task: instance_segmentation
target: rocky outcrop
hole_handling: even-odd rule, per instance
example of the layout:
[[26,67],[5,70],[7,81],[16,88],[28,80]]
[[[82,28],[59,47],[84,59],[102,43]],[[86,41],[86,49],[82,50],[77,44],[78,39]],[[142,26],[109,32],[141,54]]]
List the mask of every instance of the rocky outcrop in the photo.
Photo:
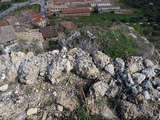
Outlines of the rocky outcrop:
[[[57,50],[35,56],[31,52],[27,54],[19,52],[0,56],[0,107],[1,119],[30,119],[34,118],[38,119],[53,118],[68,117],[71,112],[75,112],[78,107],[85,106],[88,114],[100,114],[107,119],[123,119],[127,120],[132,119],[160,119],[159,113],[160,89],[160,81],[159,74],[160,68],[158,63],[141,57],[133,57],[123,60],[120,58],[112,59],[100,51],[94,51],[90,54],[79,48],[74,48],[70,50],[63,48],[61,51]],[[42,113],[46,113],[43,116]]]

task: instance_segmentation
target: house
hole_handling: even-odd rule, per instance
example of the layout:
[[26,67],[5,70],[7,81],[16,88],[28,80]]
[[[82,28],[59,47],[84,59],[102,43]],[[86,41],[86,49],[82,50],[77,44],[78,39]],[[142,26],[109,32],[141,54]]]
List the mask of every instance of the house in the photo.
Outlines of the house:
[[81,4],[85,2],[85,0],[54,0],[54,5],[60,4],[64,4],[64,3],[68,5],[73,4]]
[[10,24],[6,21],[4,20],[2,21],[0,21],[0,27],[6,26]]
[[43,38],[46,40],[51,39],[55,39],[53,40],[57,39],[58,35],[58,34],[55,28],[50,26],[44,26],[46,27],[42,27],[38,30],[42,33]]
[[90,10],[89,8],[82,9],[80,8],[78,9],[71,9],[61,10],[61,13],[63,13],[59,15],[60,17],[69,16],[90,16],[91,11]]
[[93,7],[100,6],[98,7],[103,6],[111,6],[111,5],[110,1],[102,2],[96,2],[92,1],[94,2],[90,2],[92,8]]
[[14,29],[12,25],[10,25],[6,26],[0,27],[0,44],[6,45],[11,44],[15,42],[16,39],[17,41],[17,37]]
[[6,18],[5,16],[5,20],[10,24],[8,25],[12,25],[14,29],[15,28],[16,28],[20,27],[20,23],[19,22],[15,16],[7,16]]
[[32,11],[33,10],[29,10],[25,12],[25,14],[28,18],[31,23],[42,27],[46,26],[47,22],[46,24],[46,20],[43,14],[39,13],[37,14]]
[[16,19],[18,20],[20,24],[24,24],[29,23],[29,19],[25,16],[20,16]]
[[73,22],[67,21],[63,22],[60,22],[59,25],[59,30],[63,32],[68,29],[69,30],[74,30],[75,26]]
[[119,10],[121,8],[118,6],[98,6],[98,10],[104,12],[102,11],[111,10]]
[[76,5],[76,8],[79,9],[86,9],[84,8],[90,9],[91,12],[92,8],[90,3],[89,3],[85,4],[80,4]]

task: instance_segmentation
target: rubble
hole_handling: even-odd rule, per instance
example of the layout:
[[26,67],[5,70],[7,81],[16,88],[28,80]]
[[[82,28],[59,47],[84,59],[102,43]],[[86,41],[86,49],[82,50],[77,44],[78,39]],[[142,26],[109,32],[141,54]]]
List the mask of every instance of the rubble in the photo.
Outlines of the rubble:
[[154,64],[151,60],[140,57],[132,57],[126,60],[119,58],[112,59],[100,51],[95,51],[90,54],[79,48],[74,48],[70,50],[63,48],[61,51],[57,50],[51,51],[47,53],[38,55],[36,56],[32,53],[25,54],[20,52],[16,53],[12,53],[9,55],[4,55],[0,56],[0,65],[1,63],[0,72],[0,111],[2,119],[22,119],[37,118],[49,119],[63,117],[69,117],[71,113],[76,111],[81,106],[85,106],[88,114],[99,114],[107,119],[122,119],[126,120],[133,119],[158,119],[160,118],[158,109],[160,97],[159,90],[160,84],[159,80],[160,80],[157,70],[160,70],[159,66]]

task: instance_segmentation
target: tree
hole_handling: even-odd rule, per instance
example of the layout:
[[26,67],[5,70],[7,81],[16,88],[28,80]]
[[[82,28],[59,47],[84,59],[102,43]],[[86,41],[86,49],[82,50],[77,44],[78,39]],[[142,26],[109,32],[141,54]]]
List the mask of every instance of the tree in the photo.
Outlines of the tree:
[[94,7],[93,8],[93,13],[94,13],[98,14],[99,12],[98,7],[96,6]]
[[150,34],[150,31],[148,29],[144,29],[143,32],[144,35],[146,36]]

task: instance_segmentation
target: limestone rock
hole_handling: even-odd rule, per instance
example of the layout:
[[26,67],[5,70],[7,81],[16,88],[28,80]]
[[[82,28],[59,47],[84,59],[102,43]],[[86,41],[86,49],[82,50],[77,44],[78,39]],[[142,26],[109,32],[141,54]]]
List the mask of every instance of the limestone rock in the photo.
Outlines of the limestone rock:
[[70,109],[68,110],[72,111],[79,105],[76,99],[70,96],[64,91],[62,91],[58,97],[56,101],[57,103],[61,105],[65,108]]
[[8,84],[6,84],[1,86],[0,87],[0,91],[4,92],[5,91],[8,89]]
[[6,78],[5,74],[1,73],[3,74],[0,74],[0,81],[2,81]]
[[105,71],[111,74],[112,75],[114,75],[115,74],[114,69],[114,68],[113,64],[109,64],[105,66]]
[[36,114],[38,110],[37,108],[31,108],[27,110],[27,114],[28,116],[31,115]]
[[116,71],[122,73],[124,70],[125,65],[124,61],[120,58],[116,58],[114,62],[114,67]]
[[120,106],[122,118],[126,120],[136,119],[140,118],[141,119],[145,119],[155,117],[153,114],[152,110],[155,108],[149,108],[151,107],[147,104],[144,104],[141,108],[140,110],[138,106],[139,105],[136,105],[132,103],[125,101],[121,101]]
[[69,71],[73,69],[73,66],[69,60],[65,58],[64,59],[60,57],[61,58],[58,58],[52,62],[52,63],[49,67],[47,74],[48,78],[52,83],[53,84],[58,83],[58,78],[63,74],[61,73],[66,73],[71,72]]
[[32,52],[28,52],[26,56],[29,58],[33,57],[34,55],[34,53]]
[[143,94],[145,99],[147,100],[151,99],[150,94],[149,95],[148,91],[143,91],[143,93],[141,94]]
[[102,98],[105,94],[108,88],[108,85],[102,81],[100,81],[98,82],[93,85],[93,89],[96,97],[101,96]]
[[152,61],[148,59],[146,59],[145,58],[144,63],[146,67],[150,67],[154,65]]
[[19,74],[19,81],[22,83],[29,84],[33,84],[37,78],[38,77],[39,69],[35,64],[34,61],[26,61],[22,63],[18,72]]
[[58,111],[62,112],[63,110],[63,106],[59,105],[58,104],[57,109]]
[[130,73],[126,71],[125,71],[123,75],[122,74],[122,78],[126,85],[130,87],[130,86],[134,85],[134,83]]
[[94,62],[99,69],[103,69],[105,66],[106,65],[110,62],[110,57],[109,57],[100,51],[95,51],[92,53],[92,57]]
[[154,70],[156,69],[154,67],[150,67],[148,68],[147,68],[143,70],[142,71],[143,74],[147,77],[151,79],[153,76],[154,78],[156,74]]
[[100,73],[99,72],[98,68],[96,67],[92,61],[92,59],[89,55],[89,54],[85,52],[80,49],[74,49],[70,51],[69,54],[73,54],[72,55],[74,58],[75,59],[74,64],[74,69],[75,73],[83,77],[90,79],[96,79]]
[[143,58],[141,57],[134,57],[132,56],[129,61],[128,63],[128,67],[129,71],[131,74],[139,71],[143,69],[144,68],[143,63]]
[[109,107],[105,105],[102,109],[101,112],[102,116],[107,119],[116,120],[117,118],[114,114],[109,108]]
[[146,76],[143,74],[139,73],[136,73],[132,74],[132,77],[134,81],[134,83],[139,84],[141,84],[142,81],[145,80]]

